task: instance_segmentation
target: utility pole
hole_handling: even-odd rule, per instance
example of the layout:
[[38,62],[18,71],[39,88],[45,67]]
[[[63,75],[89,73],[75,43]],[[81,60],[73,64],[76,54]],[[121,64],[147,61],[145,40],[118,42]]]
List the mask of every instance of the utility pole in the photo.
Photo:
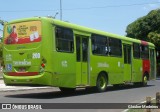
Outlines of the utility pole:
[[62,0],[60,0],[60,20],[62,20]]

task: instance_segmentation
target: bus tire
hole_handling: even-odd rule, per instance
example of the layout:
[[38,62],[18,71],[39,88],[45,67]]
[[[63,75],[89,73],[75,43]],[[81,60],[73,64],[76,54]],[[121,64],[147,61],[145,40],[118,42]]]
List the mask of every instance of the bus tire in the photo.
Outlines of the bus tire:
[[143,87],[147,86],[147,83],[148,79],[147,74],[144,74],[142,81],[143,82],[135,82],[134,85],[140,87],[138,86],[142,87],[143,85]]
[[62,91],[60,92],[67,93],[74,93],[75,92],[75,88],[70,88],[60,87],[58,88]]
[[96,89],[99,91],[97,92],[102,92],[106,91],[106,89],[108,84],[108,80],[105,73],[103,72],[99,74],[97,80],[96,85]]
[[147,74],[144,74],[142,81],[142,86],[147,86],[147,83],[148,79]]

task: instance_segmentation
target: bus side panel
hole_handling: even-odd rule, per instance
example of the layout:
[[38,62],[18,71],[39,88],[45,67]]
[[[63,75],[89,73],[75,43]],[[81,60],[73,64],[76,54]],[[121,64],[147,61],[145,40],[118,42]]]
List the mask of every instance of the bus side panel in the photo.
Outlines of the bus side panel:
[[112,57],[100,56],[92,55],[94,56],[91,56],[91,81],[90,85],[93,86],[97,85],[96,84],[97,77],[99,73],[103,71],[107,73],[108,75],[108,80],[109,82],[107,83],[112,84],[116,84],[123,83],[123,59],[121,58]]
[[45,61],[45,71],[46,71],[45,75],[48,75],[46,74],[47,72],[52,76],[47,79],[43,79],[45,80],[49,80],[51,84],[51,86],[55,86],[53,84],[53,77],[54,67],[54,63],[51,61],[54,59],[53,56],[53,47],[54,49],[53,44],[54,40],[53,36],[54,38],[53,33],[53,27],[51,23],[49,21],[43,20],[42,23],[43,27],[42,25],[42,36],[43,34],[42,43],[42,59],[46,60]]
[[77,56],[73,53],[66,53],[58,52],[54,52],[53,59],[54,60],[52,60],[54,64],[53,69],[54,67],[53,82],[53,86],[63,87],[74,88],[76,87],[76,66],[74,65],[76,65],[75,61],[76,63],[75,57]]
[[[98,75],[101,71],[105,71],[108,72],[108,66],[107,68],[108,63],[107,60],[103,60],[107,58],[106,57],[94,55],[91,55],[90,58],[90,66],[91,70],[90,75],[90,85],[92,86],[96,86],[96,83]],[[102,65],[100,67],[100,64],[104,64]]]
[[51,66],[53,75],[52,80],[52,85],[58,87],[75,88],[76,86],[76,57],[75,59],[76,55],[75,53],[69,53],[65,52],[57,51],[56,47],[56,43],[55,30],[56,26],[52,26],[53,41],[52,46],[52,52],[48,55],[51,55],[51,64],[52,62]]
[[132,82],[141,82],[142,80],[142,60],[140,59],[132,59]]
[[122,84],[124,80],[124,61],[122,57],[110,57],[109,59],[108,57],[109,67],[109,71],[108,75],[109,79],[109,84]]

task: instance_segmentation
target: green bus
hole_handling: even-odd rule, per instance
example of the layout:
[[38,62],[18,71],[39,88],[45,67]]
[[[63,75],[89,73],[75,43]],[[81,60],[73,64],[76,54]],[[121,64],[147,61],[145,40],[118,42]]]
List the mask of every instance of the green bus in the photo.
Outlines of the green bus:
[[147,85],[147,81],[155,78],[156,74],[156,65],[155,46],[151,43],[126,37],[81,26],[62,21],[47,17],[34,17],[32,18],[27,18],[16,20],[9,22],[4,25],[3,53],[4,65],[3,78],[6,85],[35,85],[50,86],[59,87],[61,91],[73,91],[77,88],[82,87],[94,87],[100,92],[106,91],[107,85],[112,85],[116,86],[122,84],[126,84],[131,83],[136,84]]

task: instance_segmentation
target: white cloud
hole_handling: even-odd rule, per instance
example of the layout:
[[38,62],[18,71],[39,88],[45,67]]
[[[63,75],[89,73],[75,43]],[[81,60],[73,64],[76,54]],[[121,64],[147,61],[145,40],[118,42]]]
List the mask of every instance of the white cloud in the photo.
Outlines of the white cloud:
[[[142,9],[146,11],[149,11],[155,9],[160,8],[160,4],[148,4],[144,6],[143,7]],[[160,3],[160,0],[158,0],[159,1]]]
[[147,5],[151,8],[158,8],[160,6],[157,4],[149,4]]
[[145,5],[143,8],[143,10],[147,10],[148,9]]

